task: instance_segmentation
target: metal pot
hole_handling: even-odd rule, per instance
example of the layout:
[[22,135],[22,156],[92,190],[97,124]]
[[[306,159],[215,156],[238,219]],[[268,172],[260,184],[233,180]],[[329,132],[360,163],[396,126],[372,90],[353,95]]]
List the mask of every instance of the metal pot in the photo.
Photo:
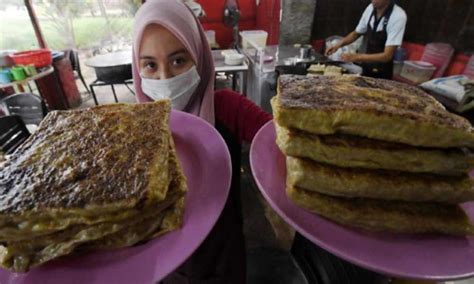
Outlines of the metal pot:
[[129,64],[125,65],[121,65],[104,67],[94,67],[95,72],[98,80],[103,82],[110,83],[115,83],[115,82],[119,83],[129,79],[132,79],[132,66]]

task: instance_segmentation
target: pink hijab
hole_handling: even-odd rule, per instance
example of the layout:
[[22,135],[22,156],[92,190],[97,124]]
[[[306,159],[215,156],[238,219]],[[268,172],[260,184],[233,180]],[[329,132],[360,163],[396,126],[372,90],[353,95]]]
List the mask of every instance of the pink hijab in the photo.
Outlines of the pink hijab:
[[138,102],[148,102],[153,100],[144,94],[141,87],[141,78],[139,72],[139,50],[143,32],[148,25],[153,24],[159,24],[166,28],[178,38],[186,48],[196,63],[196,67],[201,79],[199,84],[184,111],[194,114],[204,119],[214,125],[214,65],[211,51],[208,44],[206,36],[200,23],[193,13],[186,5],[179,1],[175,0],[147,0],[140,8],[135,16],[133,34],[133,61],[132,65],[134,84]]

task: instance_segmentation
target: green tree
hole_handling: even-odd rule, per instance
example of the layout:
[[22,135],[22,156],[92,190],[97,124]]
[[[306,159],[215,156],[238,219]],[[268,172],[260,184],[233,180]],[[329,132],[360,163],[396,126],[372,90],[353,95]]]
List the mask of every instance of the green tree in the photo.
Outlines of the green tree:
[[87,1],[67,0],[39,0],[35,1],[35,6],[40,6],[44,12],[42,16],[49,20],[51,24],[58,33],[63,40],[64,46],[70,48],[76,48],[76,42],[74,34],[73,24],[73,20],[86,11],[89,7]]
[[131,16],[133,17],[138,10],[142,2],[142,0],[126,0],[125,2],[126,8]]

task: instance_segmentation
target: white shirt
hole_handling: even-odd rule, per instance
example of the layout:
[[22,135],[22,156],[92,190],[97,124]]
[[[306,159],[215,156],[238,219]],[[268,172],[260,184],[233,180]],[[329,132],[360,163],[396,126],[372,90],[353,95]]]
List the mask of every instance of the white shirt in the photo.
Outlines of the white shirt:
[[[387,38],[385,46],[399,46],[402,44],[407,20],[407,16],[405,12],[402,8],[395,4],[393,10],[387,23]],[[375,17],[371,17],[374,9],[372,4],[369,4],[365,10],[357,26],[355,31],[359,34],[365,34],[367,30],[367,24],[370,18],[372,19],[370,25],[373,29]],[[377,27],[377,31],[382,31],[384,19],[381,19]]]

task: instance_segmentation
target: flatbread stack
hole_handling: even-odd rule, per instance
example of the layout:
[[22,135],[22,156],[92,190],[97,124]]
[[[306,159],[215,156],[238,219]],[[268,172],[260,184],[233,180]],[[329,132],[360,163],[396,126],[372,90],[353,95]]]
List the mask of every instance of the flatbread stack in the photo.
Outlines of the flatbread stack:
[[396,82],[357,76],[310,76],[283,75],[279,77],[278,95],[272,99],[278,146],[286,156],[287,172],[287,195],[298,205],[339,223],[370,230],[409,233],[441,233],[457,235],[474,235],[474,227],[458,203],[474,200],[474,185],[467,172],[474,166],[474,159],[468,148],[474,148],[474,133],[469,121],[446,111],[442,105],[419,89]]
[[56,258],[80,251],[118,248],[133,245],[158,236],[180,227],[184,208],[184,196],[187,189],[186,179],[178,161],[169,126],[170,100],[142,104],[117,104],[72,111],[58,111],[48,114],[35,133],[21,146],[14,153],[1,170],[0,179],[0,266],[20,273]]

